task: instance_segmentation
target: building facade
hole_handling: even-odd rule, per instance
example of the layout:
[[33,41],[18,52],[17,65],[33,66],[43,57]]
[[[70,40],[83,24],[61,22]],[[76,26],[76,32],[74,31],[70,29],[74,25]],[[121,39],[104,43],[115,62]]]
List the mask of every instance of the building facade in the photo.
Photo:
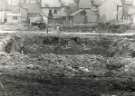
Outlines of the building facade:
[[59,0],[53,0],[55,1],[49,0],[41,0],[41,8],[42,16],[47,17],[48,18],[48,22],[52,24],[58,24],[56,23],[60,24],[64,24],[66,21],[65,22],[67,14],[67,12],[66,14],[67,6],[63,5],[61,1]]
[[6,15],[7,10],[8,12],[8,5],[6,0],[0,0],[0,23],[5,23]]
[[6,23],[11,24],[16,24],[21,23],[21,14],[19,13],[7,12],[6,17]]
[[92,5],[90,0],[80,0],[79,4],[78,2],[79,6],[78,4],[79,7],[78,10],[77,10],[73,13],[70,15],[70,19],[72,22],[72,24],[84,24],[95,23],[97,20],[97,16],[95,12],[93,10]]
[[100,20],[103,22],[118,21],[120,21],[127,22],[127,23],[131,21],[131,18],[129,14],[129,10],[132,6],[133,2],[133,0],[104,0],[104,1],[100,7],[99,6]]
[[[102,22],[106,22],[114,20],[116,20],[117,16],[118,13],[116,12],[118,11],[117,6],[121,6],[122,4],[121,5],[121,0],[104,0],[104,1],[100,7],[99,6],[100,19]],[[119,15],[122,15],[120,12],[119,11]],[[121,9],[120,8],[120,10],[121,10]],[[122,16],[120,16],[120,17],[121,17]]]

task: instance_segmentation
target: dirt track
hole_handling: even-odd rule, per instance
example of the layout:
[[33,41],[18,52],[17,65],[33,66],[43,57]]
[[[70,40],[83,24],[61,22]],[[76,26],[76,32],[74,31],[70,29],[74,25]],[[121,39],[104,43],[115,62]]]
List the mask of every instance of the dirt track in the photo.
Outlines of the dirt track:
[[[98,32],[100,33],[94,32],[90,31],[92,32],[63,32],[62,30],[61,34],[64,35],[66,35],[73,36],[71,35],[76,36],[81,36],[79,35],[86,36],[92,36],[90,35],[94,36],[92,35],[99,36],[97,35],[108,36],[131,36],[135,35],[135,31],[133,30],[127,30],[126,32],[122,33],[106,33],[100,32],[102,33]],[[17,34],[15,33],[20,34],[20,33],[23,34],[35,34],[40,35],[38,34],[47,35],[52,35],[50,36],[55,35],[57,35],[57,31],[56,30],[48,32],[49,34],[46,33],[46,30],[42,31],[6,31],[0,30],[1,35],[2,34],[4,33],[13,34]]]

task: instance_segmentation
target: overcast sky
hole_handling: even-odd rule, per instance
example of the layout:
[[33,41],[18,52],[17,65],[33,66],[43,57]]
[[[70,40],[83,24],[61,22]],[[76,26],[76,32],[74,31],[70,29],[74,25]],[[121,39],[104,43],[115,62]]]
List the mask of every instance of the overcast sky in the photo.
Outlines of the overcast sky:
[[135,0],[133,0],[133,4],[135,5]]
[[[10,5],[12,1],[13,6],[15,4],[18,4],[16,3],[20,1],[18,0],[7,0],[9,3]],[[74,3],[74,0],[61,0],[64,2],[68,5],[68,4],[73,3]],[[55,1],[54,2],[58,0],[51,0],[51,1]],[[50,0],[45,0],[49,2],[50,2]]]
[[71,0],[61,0],[67,3],[73,3],[75,1]]
[[[63,1],[67,4],[74,3],[74,0],[61,0]],[[12,1],[14,3],[18,3],[16,2],[20,0],[6,0],[10,2]],[[133,0],[133,4],[135,5],[135,0]],[[53,1],[55,2],[55,0],[52,0]],[[49,2],[50,0],[48,0]],[[56,1],[57,1],[58,0],[56,0]],[[104,1],[105,0],[103,0],[103,1]],[[129,1],[130,1],[131,0],[129,0]],[[46,1],[47,1],[47,0],[46,0]]]

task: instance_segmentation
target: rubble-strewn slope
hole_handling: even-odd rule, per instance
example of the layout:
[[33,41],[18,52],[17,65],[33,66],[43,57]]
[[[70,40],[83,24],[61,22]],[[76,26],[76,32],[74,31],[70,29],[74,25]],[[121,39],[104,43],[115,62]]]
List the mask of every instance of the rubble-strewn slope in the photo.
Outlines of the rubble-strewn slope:
[[130,96],[128,95],[134,96],[135,87],[134,83],[135,83],[134,77],[135,71],[135,49],[134,37],[120,37],[114,36],[110,37],[100,36],[93,36],[89,38],[85,38],[73,37],[75,38],[67,37],[59,38],[55,37],[35,36],[24,35],[22,36],[17,36],[12,40],[14,41],[10,49],[10,53],[1,52],[0,55],[0,90],[0,94],[7,96],[76,96],[74,95],[81,96]]

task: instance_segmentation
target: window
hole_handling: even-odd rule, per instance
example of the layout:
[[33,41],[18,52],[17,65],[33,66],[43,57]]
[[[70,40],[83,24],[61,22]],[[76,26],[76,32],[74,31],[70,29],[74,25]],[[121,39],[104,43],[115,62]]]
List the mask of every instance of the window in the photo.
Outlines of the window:
[[13,19],[16,20],[18,19],[17,16],[13,16]]
[[49,11],[48,17],[49,15],[49,18],[52,18],[53,16],[51,8]]
[[55,8],[54,13],[55,14],[57,14],[57,10]]

